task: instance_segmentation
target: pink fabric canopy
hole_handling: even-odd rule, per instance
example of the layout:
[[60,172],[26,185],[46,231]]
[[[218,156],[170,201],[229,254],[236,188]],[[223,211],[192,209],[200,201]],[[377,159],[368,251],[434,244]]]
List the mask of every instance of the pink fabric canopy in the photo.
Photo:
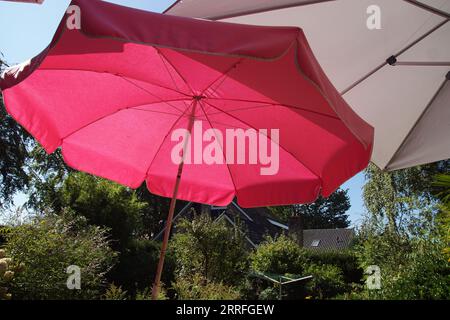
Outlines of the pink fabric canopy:
[[192,115],[201,124],[201,134],[212,128],[226,136],[226,129],[268,129],[279,129],[279,171],[273,175],[260,175],[260,168],[266,165],[259,160],[253,164],[185,164],[178,192],[179,199],[217,205],[227,205],[236,195],[240,206],[247,207],[313,202],[320,194],[328,196],[345,181],[366,167],[370,158],[373,142],[373,128],[356,115],[331,84],[316,60],[301,29],[288,27],[261,27],[200,20],[149,13],[96,0],[75,0],[71,3],[81,8],[81,29],[67,29],[66,18],[74,18],[70,13],[63,19],[51,43],[45,51],[27,63],[9,69],[1,76],[0,83],[7,111],[42,144],[49,154],[61,146],[65,161],[73,168],[113,180],[135,189],[145,181],[151,193],[171,197],[177,176],[178,165],[171,160],[171,151],[178,142],[170,139],[174,129],[187,129]]

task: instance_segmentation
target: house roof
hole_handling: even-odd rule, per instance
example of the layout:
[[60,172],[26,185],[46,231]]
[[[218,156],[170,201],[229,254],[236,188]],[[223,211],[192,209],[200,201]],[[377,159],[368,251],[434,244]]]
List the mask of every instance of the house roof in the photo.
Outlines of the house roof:
[[[188,217],[192,214],[190,208],[194,208],[198,213],[206,208],[214,220],[224,219],[229,223],[234,225],[237,220],[242,224],[242,228],[247,240],[251,246],[255,247],[261,243],[266,236],[276,237],[281,234],[289,231],[289,226],[276,219],[267,208],[259,208],[243,209],[233,201],[228,207],[202,206],[201,204],[189,203],[174,217],[174,225],[180,217]],[[348,248],[354,236],[354,229],[310,229],[303,231],[303,247],[315,250],[331,250]],[[153,239],[157,240],[161,239],[164,229]]]
[[309,229],[303,231],[303,246],[306,248],[316,250],[325,250],[344,249],[348,247],[354,237],[354,229]]
[[232,204],[225,209],[219,210],[211,208],[211,212],[212,216],[217,218],[221,215],[226,215],[231,221],[235,221],[237,217],[244,227],[244,231],[251,242],[253,246],[260,244],[266,236],[270,236],[274,237],[277,236],[283,232],[288,230],[288,226],[280,222],[270,214],[270,210],[263,208],[241,209],[234,201]]

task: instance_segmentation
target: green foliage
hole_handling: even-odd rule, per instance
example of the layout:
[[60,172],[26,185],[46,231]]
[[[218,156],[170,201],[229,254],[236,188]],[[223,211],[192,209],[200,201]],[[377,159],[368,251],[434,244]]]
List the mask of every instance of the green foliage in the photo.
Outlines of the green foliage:
[[[32,142],[29,134],[7,113],[1,92],[0,93],[0,180],[0,207],[4,207],[12,204],[13,196],[16,192],[25,190],[29,183],[29,175],[27,174],[26,167],[29,156],[27,148]],[[0,59],[0,72],[7,64]]]
[[60,212],[64,209],[59,191],[64,181],[70,173],[74,171],[66,165],[63,159],[60,148],[51,154],[47,154],[45,150],[40,146],[35,146],[31,151],[27,167],[30,177],[29,186],[27,190],[28,200],[26,204],[28,208],[36,211],[45,212],[51,211],[54,212]]
[[0,175],[0,207],[10,204],[13,196],[16,192],[24,190],[27,186],[29,182],[29,177],[25,169],[26,164],[28,157],[27,145],[30,143],[30,137],[15,121],[6,111],[1,93],[0,94]]
[[326,198],[320,196],[315,202],[308,204],[291,206],[271,207],[269,208],[275,216],[279,218],[281,221],[288,222],[289,218],[294,215],[302,215],[305,229],[315,229],[338,228],[345,228],[349,226],[349,222],[347,212],[350,207],[350,200],[348,196],[348,190],[339,189]]
[[384,265],[393,267],[401,265],[404,261],[405,252],[408,252],[412,250],[411,243],[406,235],[401,236],[401,235],[384,230],[385,226],[384,223],[380,223],[379,219],[373,218],[365,221],[358,235],[358,243],[356,247],[357,256],[361,266],[364,270],[371,265],[376,265],[380,266]]
[[436,187],[435,193],[446,207],[450,206],[450,174],[439,174],[434,177],[433,186]]
[[6,256],[6,252],[4,249],[0,249],[0,300],[11,300],[12,295],[9,291],[9,287],[15,276],[20,273],[23,269],[23,264],[16,263],[10,258]]
[[306,283],[306,288],[307,296],[321,299],[334,297],[340,294],[344,293],[347,288],[341,269],[336,266],[332,265],[319,265],[311,263],[306,266],[305,270],[305,274],[311,275],[314,277]]
[[[161,201],[155,196],[143,196],[143,190],[134,191],[113,182],[80,172],[70,171],[65,165],[58,152],[47,157],[39,147],[33,151],[37,173],[32,180],[34,189],[30,197],[29,205],[33,208],[45,208],[46,212],[59,212],[65,208],[69,208],[77,214],[86,218],[89,224],[108,229],[108,233],[112,248],[120,253],[119,262],[107,276],[108,280],[121,286],[132,295],[138,290],[142,290],[152,282],[159,254],[159,246],[144,239],[150,238],[155,231],[159,231],[159,219],[151,219],[159,210],[163,210],[165,201]],[[163,281],[173,281],[173,265],[169,257],[166,262],[166,268]],[[41,168],[45,168],[45,176],[41,179],[42,172]],[[155,202],[150,204],[146,201],[152,200]]]
[[445,179],[441,179],[438,185],[432,185],[433,175],[437,172],[448,170],[448,160],[440,163],[398,171],[394,173],[381,173],[375,168],[370,168],[369,180],[365,188],[365,196],[370,215],[366,219],[359,233],[359,241],[357,247],[358,258],[362,267],[365,268],[370,265],[376,265],[381,268],[381,290],[370,290],[364,289],[351,298],[384,299],[448,299],[450,295],[450,267],[448,258],[445,254],[448,243],[449,229],[446,221],[445,194]]
[[413,242],[412,250],[405,255],[405,263],[402,264],[398,271],[394,270],[387,271],[394,274],[382,277],[383,285],[380,293],[383,298],[394,299],[450,299],[450,266],[442,255],[442,247],[424,239]]
[[[60,149],[49,155],[41,147],[37,146],[32,150],[27,168],[30,173],[30,178],[29,187],[27,191],[29,198],[27,202],[27,207],[34,210],[44,212],[59,212],[66,206],[71,205],[71,202],[67,203],[67,193],[65,197],[61,194],[73,191],[61,188],[68,183],[73,184],[81,184],[87,187],[91,184],[99,184],[102,186],[96,189],[99,193],[101,188],[106,192],[105,183],[103,179],[91,177],[89,180],[81,177],[83,174],[77,173],[65,164]],[[165,219],[168,211],[170,199],[157,196],[150,193],[144,183],[137,190],[132,191],[122,187],[126,192],[121,195],[121,199],[128,203],[136,200],[145,206],[145,210],[139,210],[139,218],[134,228],[134,237],[141,237],[150,238],[162,229],[161,221]],[[183,201],[177,201],[177,210],[185,204]],[[110,187],[114,187],[115,183],[109,182]],[[72,181],[66,182],[67,178]],[[78,183],[73,181],[78,179]],[[103,194],[103,198],[108,196]]]
[[444,246],[443,253],[449,263],[450,261],[450,174],[442,174],[436,176],[433,184],[436,188],[435,193],[440,200],[442,204],[440,208],[441,209],[438,215],[437,220],[439,231],[442,236],[442,241],[444,242]]
[[382,226],[373,226],[374,222],[366,222],[365,228],[360,233],[360,240],[357,246],[357,252],[361,267],[365,269],[370,265],[377,265],[381,271],[381,290],[363,290],[357,298],[374,299],[448,299],[450,295],[450,270],[448,262],[442,253],[445,244],[437,229],[423,232],[420,236],[402,233],[393,233],[387,230]]
[[322,265],[329,265],[337,267],[341,272],[345,283],[349,284],[356,283],[360,283],[363,276],[363,270],[360,266],[356,253],[351,249],[346,250],[338,251],[313,251],[309,252],[309,259],[313,264]]
[[147,209],[147,204],[139,201],[134,191],[115,183],[79,172],[69,174],[68,178],[65,180],[60,192],[61,206],[70,208],[75,212],[87,218],[88,223],[108,228],[112,237],[114,248],[118,249],[124,246],[136,234],[140,233],[140,219],[142,212]]
[[[143,301],[144,300],[153,300],[151,299],[152,293],[152,287],[148,287],[144,289],[137,292],[135,296],[135,300]],[[167,300],[169,299],[167,293],[167,292],[162,283],[161,285],[162,285],[159,291],[157,298],[157,300]]]
[[222,282],[228,284],[234,284],[239,283],[244,276],[247,269],[247,263],[246,258],[248,250],[245,245],[244,237],[241,231],[238,227],[227,226],[225,222],[213,221],[209,215],[204,214],[196,216],[190,221],[185,219],[177,223],[176,233],[171,242],[171,246],[174,248],[177,265],[177,272],[180,277],[191,277],[199,273],[203,278],[213,282]]
[[256,251],[251,254],[250,258],[252,271],[266,273],[272,273],[284,275],[289,273],[302,275],[304,272],[305,266],[309,261],[306,250],[305,250],[300,247],[291,239],[284,235],[282,235],[276,239],[268,237],[266,241],[259,246]]
[[6,237],[12,230],[12,228],[7,226],[0,226],[0,246],[2,246],[6,241]]
[[270,286],[265,288],[259,293],[258,298],[258,299],[263,300],[277,300],[280,298],[279,287],[275,285],[274,286]]
[[400,232],[405,230],[399,230],[403,225],[398,225],[400,221],[413,217],[418,210],[422,212],[433,209],[434,201],[436,198],[433,193],[432,182],[436,174],[448,171],[450,167],[450,161],[443,161],[438,163],[390,172],[386,172],[379,170],[376,166],[372,164],[366,169],[365,173],[367,181],[364,187],[363,195],[365,205],[368,211],[373,216],[382,217],[388,220],[388,227],[391,232]]
[[[142,228],[142,216],[148,207],[147,203],[139,201],[136,192],[113,182],[80,172],[69,171],[65,165],[59,151],[47,157],[41,148],[36,148],[33,153],[35,164],[39,169],[33,170],[32,188],[28,204],[30,208],[56,213],[60,212],[65,208],[69,208],[78,214],[87,217],[88,223],[109,229],[113,240],[113,247],[118,249],[125,245],[129,239],[144,232]],[[40,176],[44,173],[41,170],[45,170],[45,176]]]
[[127,298],[127,291],[124,291],[121,286],[116,286],[113,282],[109,287],[105,293],[103,297],[106,300],[126,300]]
[[[400,247],[394,245],[394,239],[386,236],[380,235],[376,240],[377,248],[382,249],[378,251],[372,247],[362,250],[361,262],[366,265],[373,261],[375,265],[379,266],[381,270],[381,290],[364,290],[358,298],[375,299],[403,299],[407,300],[416,299],[448,299],[450,296],[450,267],[448,262],[442,254],[442,243],[436,242],[436,239],[426,239],[400,240],[403,244],[403,251],[398,251]],[[375,252],[371,255],[372,249]]]
[[173,288],[176,292],[177,298],[181,300],[235,300],[240,298],[239,292],[234,288],[219,282],[213,282],[206,279],[200,274],[194,274],[188,277],[180,277],[172,284]]
[[[95,226],[88,225],[85,219],[73,216],[69,211],[57,216],[52,216],[36,219],[31,223],[15,227],[9,235],[6,250],[17,263],[23,263],[24,269],[11,283],[11,291],[16,299],[86,299],[99,298],[104,282],[104,276],[109,270],[115,261],[115,253],[110,249],[105,230]],[[66,270],[70,265],[75,265],[81,268],[81,290],[69,290],[66,284],[68,277]]]
[[[268,238],[265,243],[261,244],[254,253],[250,256],[252,270],[263,273],[270,273],[289,276],[292,275],[305,276],[312,275],[313,279],[306,282],[288,286],[283,289],[283,297],[289,299],[295,298],[295,299],[308,297],[321,298],[330,298],[335,296],[344,292],[347,287],[344,281],[344,276],[339,264],[343,266],[350,261],[350,257],[342,255],[329,253],[313,253],[300,247],[293,240],[283,235],[276,239]],[[279,296],[277,287],[272,285],[268,287],[264,287],[257,283],[256,290],[261,290],[259,297],[261,299],[271,298]],[[353,267],[348,268],[350,271]]]
[[444,243],[444,247],[442,251],[448,262],[450,263],[450,209],[445,209],[439,214],[438,218],[438,222],[441,234],[442,234],[442,240]]
[[[144,239],[136,239],[128,242],[127,247],[123,249],[119,257],[119,262],[113,268],[108,275],[108,279],[116,283],[129,292],[130,295],[132,296],[147,289],[153,282],[160,253],[160,243]],[[162,275],[162,282],[167,283],[171,283],[174,279],[175,262],[173,250],[167,250],[164,266],[164,271]]]
[[348,215],[346,213],[350,208],[350,200],[348,196],[348,190],[339,189],[326,198],[320,196],[314,203],[302,205],[294,205],[294,214],[303,216],[304,226],[305,229],[316,229],[339,228],[344,228],[348,227],[350,223],[348,219]]
[[[147,204],[147,208],[141,214],[141,223],[144,233],[142,236],[150,236],[159,233],[164,227],[164,222],[166,219],[169,211],[170,199],[165,197],[161,197],[150,193],[145,184],[143,184],[136,190],[136,194],[139,201]],[[178,199],[177,201],[175,212],[179,212],[187,203]]]

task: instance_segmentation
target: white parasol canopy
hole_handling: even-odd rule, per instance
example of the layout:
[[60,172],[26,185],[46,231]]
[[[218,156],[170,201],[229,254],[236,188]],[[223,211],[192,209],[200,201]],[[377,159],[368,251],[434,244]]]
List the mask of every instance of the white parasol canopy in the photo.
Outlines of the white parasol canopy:
[[0,0],[1,1],[17,2],[30,3],[42,4],[45,1],[43,0]]
[[332,82],[355,111],[375,128],[375,143],[372,160],[378,167],[389,171],[450,158],[450,0],[244,0],[183,0],[177,2],[167,10],[168,14],[259,25],[277,25],[298,26],[303,29],[318,60]]

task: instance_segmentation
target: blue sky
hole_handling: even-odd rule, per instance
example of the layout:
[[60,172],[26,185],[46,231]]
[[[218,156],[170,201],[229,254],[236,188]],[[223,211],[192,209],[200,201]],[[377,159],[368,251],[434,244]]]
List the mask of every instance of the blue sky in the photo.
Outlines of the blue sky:
[[[41,5],[15,3],[0,1],[0,51],[4,56],[5,60],[10,64],[19,63],[33,57],[43,50],[49,43],[64,12],[71,0],[47,0]],[[362,187],[364,183],[364,176],[360,173],[343,185],[343,188],[349,189],[349,194],[352,206],[349,212],[352,224],[359,224],[363,214],[364,210],[362,199]],[[110,2],[145,10],[157,12],[161,12],[169,6],[174,0],[107,0]],[[27,198],[23,195],[18,195],[15,199],[18,205]]]

